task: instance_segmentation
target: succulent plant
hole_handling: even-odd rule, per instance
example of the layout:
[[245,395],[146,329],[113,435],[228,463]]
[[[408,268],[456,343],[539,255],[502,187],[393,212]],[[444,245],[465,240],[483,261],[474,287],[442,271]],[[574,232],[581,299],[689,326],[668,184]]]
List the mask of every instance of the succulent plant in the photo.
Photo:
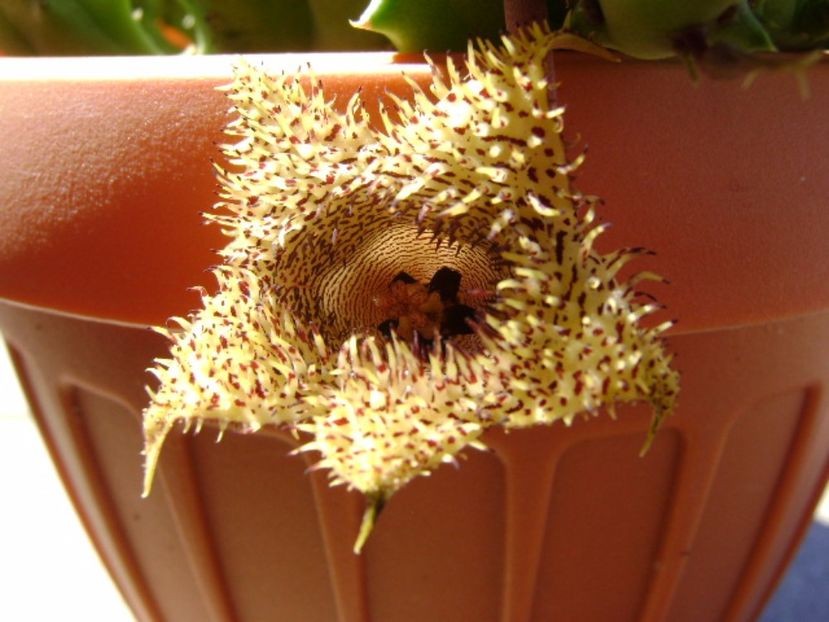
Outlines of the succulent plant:
[[381,33],[387,37],[398,50],[405,52],[419,52],[425,49],[439,52],[462,49],[470,36],[489,38],[497,37],[504,30],[504,9],[502,0],[373,0],[355,23],[356,27]]
[[568,27],[604,45],[638,58],[656,59],[674,56],[678,53],[721,45],[728,45],[747,52],[776,50],[772,40],[749,6],[748,0],[701,0],[693,2],[668,2],[656,0],[577,0],[568,19]]
[[[366,7],[366,0],[199,0],[0,0],[0,50],[7,54],[146,54],[327,50],[395,48],[404,52],[464,51],[469,38],[497,39],[505,30],[503,0],[371,0]],[[699,0],[692,2],[673,0],[544,0],[551,28],[563,28],[629,56],[646,59],[680,56],[719,61],[760,52],[815,50],[829,46],[829,0]]]
[[754,4],[756,12],[779,49],[787,51],[804,51],[827,48],[829,44],[829,0],[756,0]]
[[[747,55],[760,52],[805,51],[825,48],[829,43],[829,0],[700,0],[693,2],[673,0],[547,0],[548,23],[555,29],[563,27],[604,46],[640,59],[658,59],[677,56],[723,56],[727,53]],[[499,0],[372,0],[354,26],[385,34],[400,51],[414,52],[426,49],[432,51],[463,50],[469,37],[496,38],[504,29],[503,1]]]
[[219,0],[0,0],[0,51],[10,55],[168,54],[185,51],[195,53],[271,51],[298,51],[314,49],[368,49],[389,46],[383,37],[351,28],[346,19],[359,13],[365,0],[237,0],[230,2]]

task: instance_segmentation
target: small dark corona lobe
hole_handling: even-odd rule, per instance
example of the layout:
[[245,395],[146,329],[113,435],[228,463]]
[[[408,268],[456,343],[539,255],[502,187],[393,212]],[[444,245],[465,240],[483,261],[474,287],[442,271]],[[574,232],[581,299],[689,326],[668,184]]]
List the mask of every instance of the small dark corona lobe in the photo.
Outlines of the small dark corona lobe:
[[428,289],[429,293],[437,291],[441,299],[444,303],[457,301],[458,294],[460,287],[461,278],[461,273],[456,270],[443,266],[434,275],[429,284]]
[[476,322],[478,313],[474,307],[458,302],[463,278],[460,272],[445,265],[437,270],[426,286],[404,271],[399,272],[390,282],[387,290],[374,297],[373,301],[385,318],[376,328],[384,338],[391,339],[393,335],[408,342],[415,354],[425,357],[439,347],[442,352],[446,343],[455,337],[474,334],[473,326]]

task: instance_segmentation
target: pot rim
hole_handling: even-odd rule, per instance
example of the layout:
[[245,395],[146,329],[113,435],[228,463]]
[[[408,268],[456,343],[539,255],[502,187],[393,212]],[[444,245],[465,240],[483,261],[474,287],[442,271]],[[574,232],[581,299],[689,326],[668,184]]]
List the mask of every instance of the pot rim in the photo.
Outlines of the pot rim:
[[263,66],[268,71],[294,71],[311,65],[317,73],[325,74],[343,71],[354,74],[372,74],[386,66],[394,65],[396,72],[407,66],[423,65],[412,55],[403,55],[392,52],[302,52],[298,53],[277,53],[147,56],[15,57],[0,58],[0,83],[49,81],[53,82],[98,81],[144,81],[192,78],[207,78],[226,79],[235,64],[241,59]]
[[[394,72],[424,65],[424,55],[416,53],[402,53],[391,51],[346,51],[342,52],[301,52],[245,53],[195,55],[191,54],[108,56],[0,56],[0,83],[14,82],[99,80],[114,81],[198,78],[226,78],[234,64],[243,59],[262,66],[269,71],[296,71],[311,65],[317,73],[324,74],[344,71],[353,74],[372,74],[386,66],[394,66]],[[687,65],[677,58],[645,60],[619,55],[617,63],[582,52],[567,50],[556,50],[555,60],[569,65],[592,64],[608,64],[620,67],[651,68],[658,71],[666,70],[687,72]],[[771,58],[795,60],[803,55],[792,53],[776,53],[758,56],[761,60]],[[451,56],[462,59],[466,54],[425,51],[427,56],[436,59]],[[815,65],[829,65],[829,49]]]

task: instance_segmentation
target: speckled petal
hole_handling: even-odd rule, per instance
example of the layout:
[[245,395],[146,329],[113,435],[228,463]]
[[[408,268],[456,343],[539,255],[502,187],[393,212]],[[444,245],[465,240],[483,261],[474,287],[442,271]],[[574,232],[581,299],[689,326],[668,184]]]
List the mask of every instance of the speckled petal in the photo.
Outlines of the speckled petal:
[[416,476],[427,474],[444,462],[451,462],[459,451],[475,441],[487,424],[482,395],[486,392],[484,371],[473,361],[468,361],[449,347],[442,356],[433,355],[425,362],[413,354],[408,345],[395,339],[382,344],[372,337],[358,340],[355,336],[342,347],[337,366],[342,372],[333,385],[326,387],[319,396],[310,399],[322,414],[297,427],[312,434],[314,439],[302,448],[306,451],[319,451],[322,457],[317,467],[329,469],[333,484],[345,484],[370,496],[389,497]]
[[[373,126],[357,95],[338,113],[312,73],[269,77],[253,65],[241,64],[227,93],[238,116],[227,130],[236,141],[224,147],[227,168],[218,167],[222,198],[209,217],[231,237],[222,254],[218,294],[204,297],[204,308],[169,332],[172,358],[159,361],[154,371],[161,384],[145,414],[148,483],[163,439],[177,420],[235,422],[253,429],[269,424],[289,424],[311,436],[301,450],[319,452],[318,468],[330,470],[331,482],[359,490],[369,497],[368,528],[385,500],[416,476],[427,474],[473,444],[489,426],[519,427],[563,420],[621,401],[648,400],[656,411],[647,441],[673,409],[679,381],[660,336],[671,323],[645,328],[639,320],[659,308],[638,295],[635,285],[650,274],[619,280],[619,270],[638,250],[597,253],[593,244],[604,228],[594,221],[598,202],[573,190],[571,177],[583,158],[568,159],[562,136],[564,110],[551,104],[543,66],[549,50],[574,43],[568,36],[535,26],[496,45],[484,42],[471,46],[462,71],[451,61],[436,67],[428,93],[415,86],[411,102],[390,97]],[[423,335],[431,350],[388,332],[408,317],[389,317],[389,286],[402,271],[423,285],[445,268],[459,276],[449,300],[420,310],[462,309],[462,323],[445,341]],[[446,315],[421,322],[420,326],[449,324]]]
[[208,421],[217,421],[221,432],[231,423],[242,429],[254,431],[267,424],[291,424],[304,416],[308,407],[304,400],[307,394],[317,394],[321,385],[328,382],[328,354],[321,338],[297,325],[289,312],[278,308],[271,293],[263,289],[256,275],[243,269],[224,266],[215,270],[220,290],[214,295],[203,294],[204,308],[188,319],[175,319],[176,327],[161,330],[171,341],[170,358],[157,360],[152,372],[159,380],[159,388],[151,392],[151,401],[144,413],[145,455],[145,493],[149,491],[163,441],[178,420],[187,428]]

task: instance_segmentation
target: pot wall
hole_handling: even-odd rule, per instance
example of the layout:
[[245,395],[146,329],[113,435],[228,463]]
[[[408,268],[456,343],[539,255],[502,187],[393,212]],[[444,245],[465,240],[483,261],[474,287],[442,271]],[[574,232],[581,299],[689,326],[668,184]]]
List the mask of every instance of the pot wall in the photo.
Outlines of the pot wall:
[[350,553],[362,510],[361,499],[328,486],[322,473],[307,475],[301,458],[288,456],[292,442],[272,434],[241,435],[229,432],[219,445],[209,427],[196,436],[172,435],[161,462],[159,483],[150,498],[141,500],[140,412],[145,402],[143,370],[154,355],[164,354],[165,343],[151,331],[68,317],[2,304],[0,322],[41,429],[67,487],[103,559],[136,615],[142,620],[263,620],[344,621],[499,620],[660,621],[749,620],[757,614],[801,537],[825,481],[829,425],[826,384],[829,373],[829,313],[747,328],[673,337],[670,341],[684,379],[681,407],[644,459],[636,457],[650,416],[645,408],[622,408],[615,423],[604,416],[575,424],[488,436],[491,453],[469,451],[461,469],[444,468],[404,489],[386,509],[362,557]]

